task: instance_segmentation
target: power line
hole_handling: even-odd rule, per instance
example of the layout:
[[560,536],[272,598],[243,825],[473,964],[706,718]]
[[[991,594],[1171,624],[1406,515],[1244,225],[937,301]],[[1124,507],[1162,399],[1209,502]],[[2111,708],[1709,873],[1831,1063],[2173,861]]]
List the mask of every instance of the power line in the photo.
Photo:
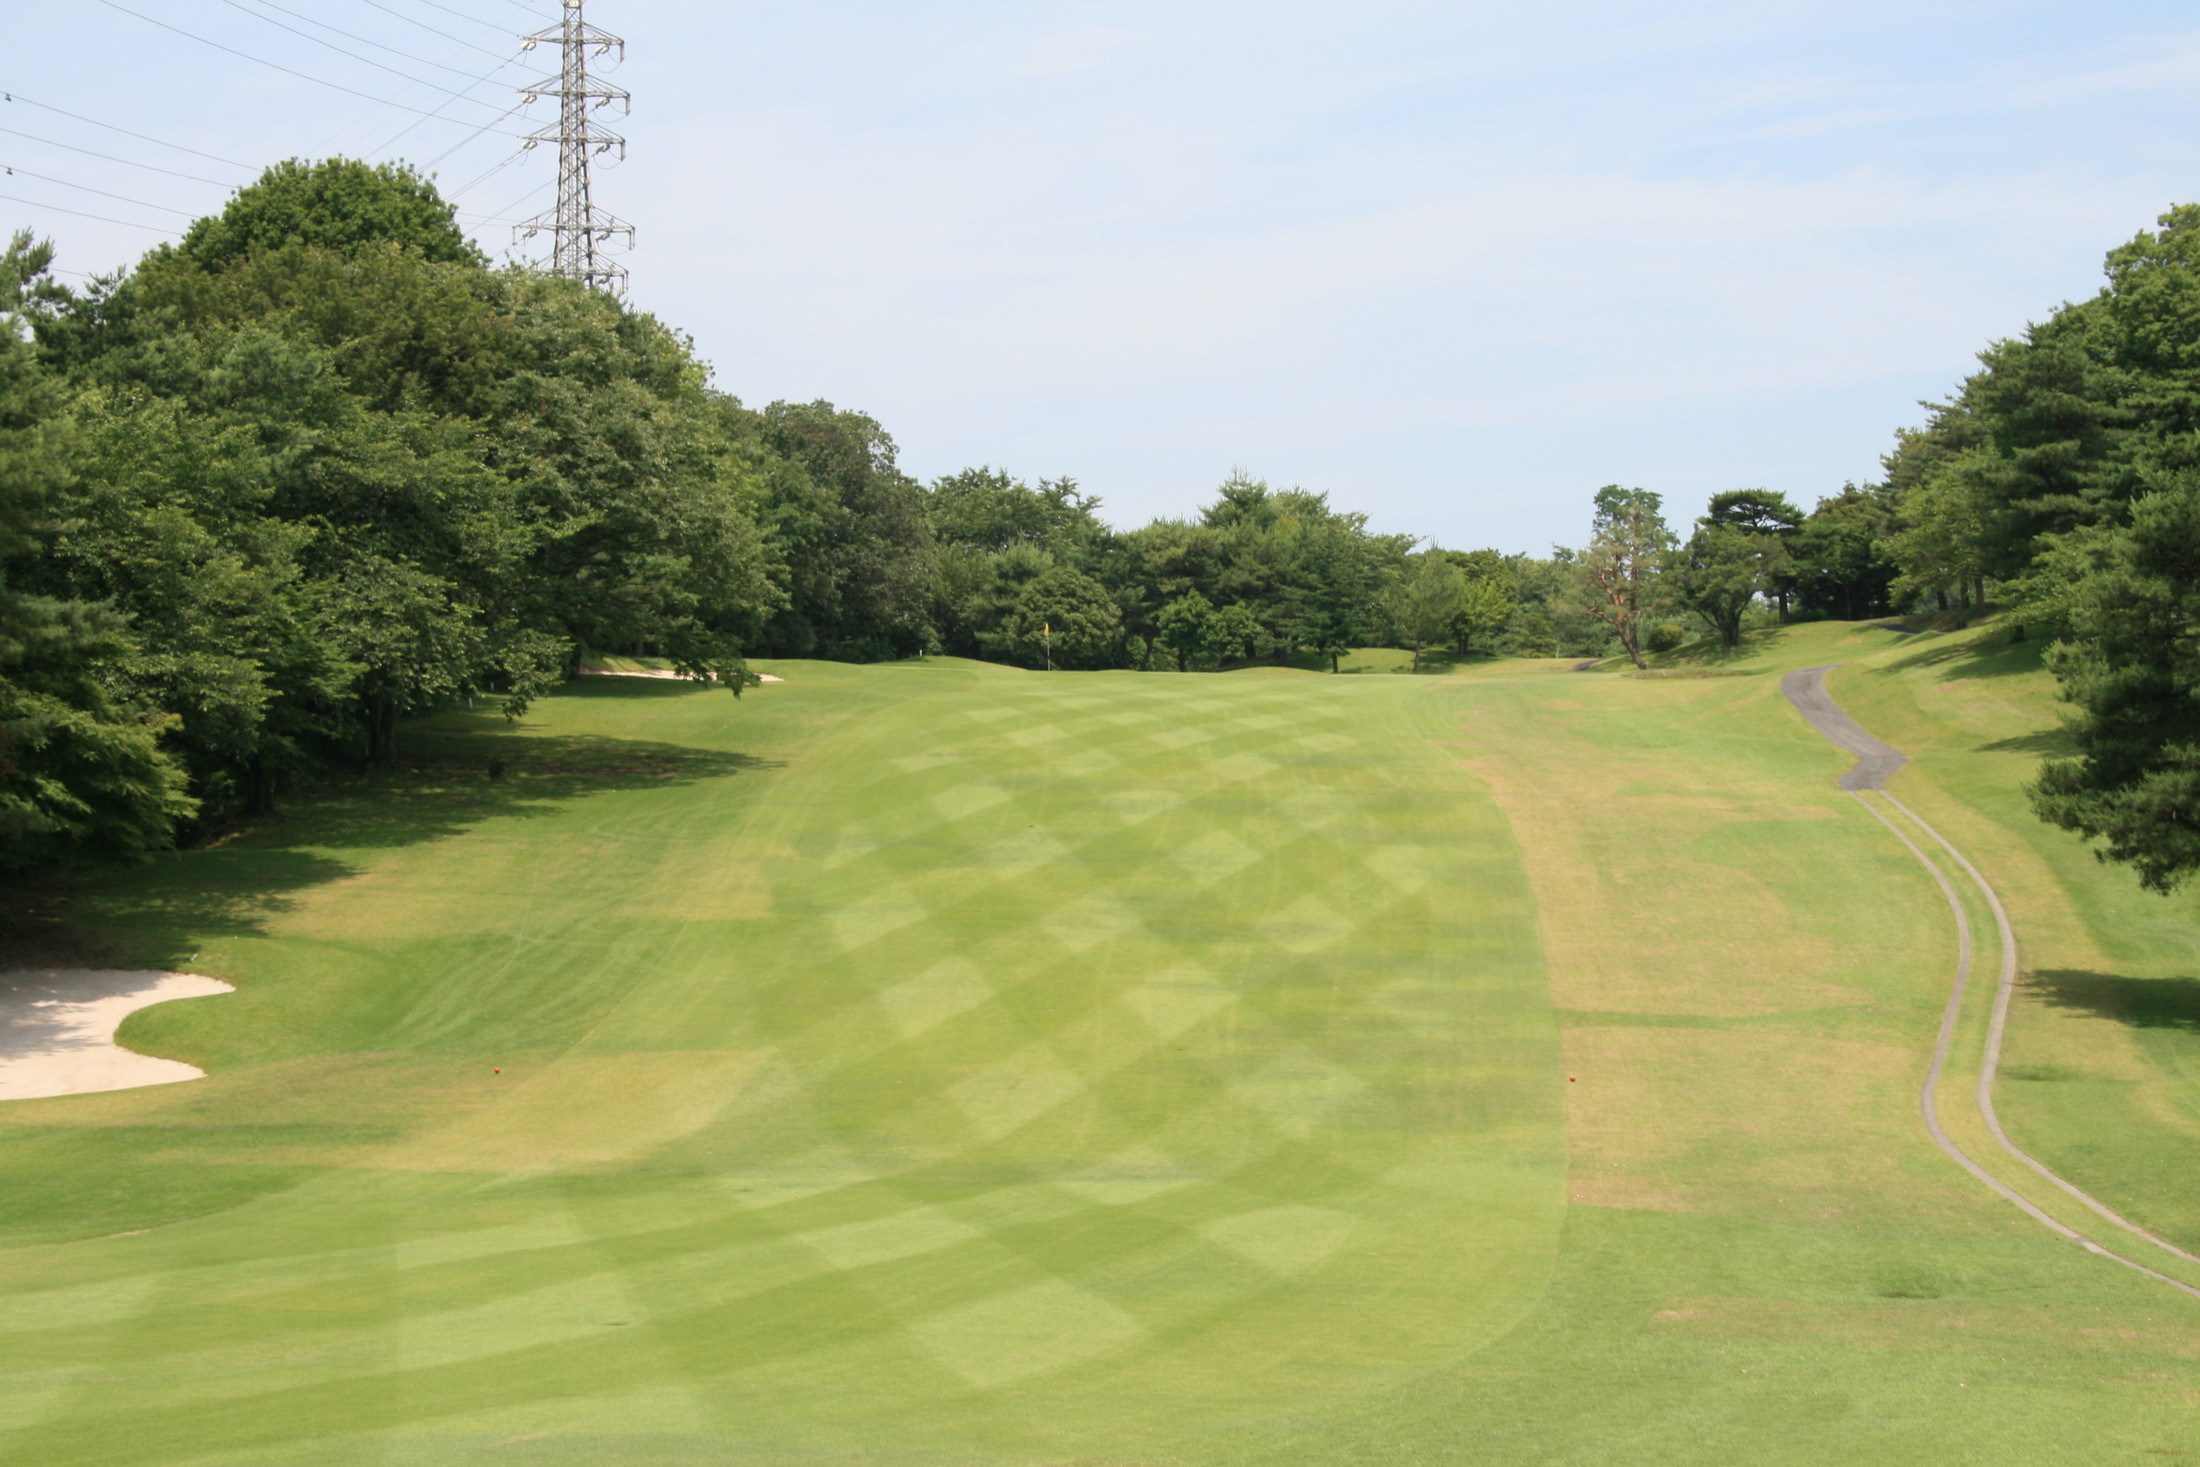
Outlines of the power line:
[[122,226],[136,228],[173,237],[179,237],[177,231],[160,227],[93,214],[60,206],[48,204],[0,193],[0,200],[11,202]]
[[523,147],[451,192],[448,197],[455,200],[488,180],[525,156],[528,150]]
[[[267,8],[287,14],[347,38],[414,62],[418,64],[430,66],[477,81],[481,79],[470,77],[469,73],[445,63],[414,55],[368,37],[360,36],[316,19],[269,0],[256,0]],[[499,54],[461,41],[458,43],[493,56]],[[517,57],[498,57],[505,64],[510,64]]]
[[248,171],[257,171],[254,166],[169,142],[163,139],[136,132],[30,99],[17,92],[0,93],[0,102],[18,102],[143,141],[149,142]]
[[[502,29],[497,23],[487,21],[440,3],[436,0],[419,0],[426,5],[491,29]],[[511,0],[521,8],[539,19],[541,14],[518,0]]]
[[[473,132],[425,166],[432,167],[434,162],[439,162],[445,157],[490,130],[526,105],[527,99],[523,98],[522,102],[507,109],[496,117]],[[373,151],[377,153],[385,152],[401,139],[418,127],[428,118],[417,118],[393,135]],[[472,79],[475,85],[487,81],[511,61],[509,57],[502,65]],[[436,109],[435,116],[440,116],[450,103],[444,103]]]
[[130,167],[224,188],[235,188],[236,184],[210,179],[107,154],[0,126],[1,133]]
[[427,117],[436,117],[441,114],[377,96],[264,59],[211,40],[128,8],[111,0],[99,0],[100,4],[226,53],[313,83],[379,104],[417,113]]
[[98,195],[110,199],[194,219],[200,216],[191,212],[120,195],[46,175],[12,165],[0,164],[0,171],[9,176],[20,175]]
[[[490,105],[438,84],[409,74],[368,57],[361,56],[340,46],[268,16],[261,14],[236,0],[221,0],[225,5],[365,65],[371,66],[411,83],[444,93],[448,96],[486,106]],[[408,58],[421,64],[440,65],[432,62],[421,62],[419,58]]]
[[424,169],[433,167],[493,128],[498,123],[518,112],[527,105],[526,100],[508,109],[497,118],[473,132],[423,165]]
[[[485,55],[496,56],[501,54],[435,27],[377,0],[361,0],[365,4],[442,38],[470,48]],[[477,22],[486,28],[501,29],[492,22]]]
[[[446,118],[452,103],[447,100],[403,126],[382,144],[370,150],[372,154],[384,153],[426,121]],[[517,58],[500,58],[499,65],[469,79],[472,84],[465,90],[468,94]],[[375,110],[371,110],[331,136],[331,141],[352,131],[365,128],[375,117]],[[512,109],[508,109],[466,137],[469,142],[510,115]],[[481,102],[469,96],[465,99]]]
[[532,199],[550,187],[551,183],[545,182],[533,186],[520,196],[498,210],[494,215],[481,216],[487,218],[501,218],[509,215],[511,211]]

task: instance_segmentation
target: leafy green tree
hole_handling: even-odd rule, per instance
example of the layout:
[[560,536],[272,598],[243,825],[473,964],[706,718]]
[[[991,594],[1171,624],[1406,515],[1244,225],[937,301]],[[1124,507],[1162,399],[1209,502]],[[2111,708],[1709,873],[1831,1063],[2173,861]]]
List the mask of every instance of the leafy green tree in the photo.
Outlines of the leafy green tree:
[[1447,551],[1445,555],[1461,574],[1461,599],[1447,632],[1460,656],[1467,656],[1477,644],[1493,640],[1513,621],[1519,604],[1519,562],[1526,559],[1487,549],[1469,552]]
[[2046,764],[2028,793],[2041,818],[2102,843],[2101,858],[2133,866],[2145,887],[2167,895],[2200,869],[2200,647],[2193,630],[2200,622],[2200,473],[2186,469],[2136,503],[2129,528],[2099,527],[2083,533],[2082,570],[2070,591],[2068,634],[2047,653],[2062,694],[2078,711],[2070,723],[2079,756]]
[[1712,525],[1729,526],[1748,534],[1768,538],[1779,553],[1768,553],[1763,592],[1774,600],[1781,624],[1787,623],[1795,582],[1791,541],[1806,517],[1785,495],[1759,487],[1723,492],[1712,497],[1703,521]]
[[1213,553],[1219,537],[1214,532],[1176,519],[1161,519],[1111,538],[1093,573],[1108,586],[1115,597],[1134,652],[1131,661],[1141,668],[1153,667],[1160,645],[1159,615],[1165,606],[1203,584],[1213,584]]
[[1099,499],[1081,492],[1073,479],[1042,480],[1035,488],[989,467],[977,467],[935,480],[926,497],[926,512],[934,540],[944,546],[964,546],[995,554],[1020,545],[1041,548],[1072,564],[1085,558],[1106,532],[1098,517]]
[[42,372],[24,338],[19,310],[50,264],[52,249],[18,233],[0,260],[0,870],[42,865],[82,852],[124,856],[165,847],[195,809],[182,768],[160,746],[160,734],[174,722],[130,690],[138,652],[119,617],[109,608],[25,592],[18,585],[21,572],[35,562],[56,501],[69,484],[69,432],[59,385]]
[[1805,517],[1784,494],[1761,488],[1750,488],[1718,493],[1709,502],[1704,520],[1711,524],[1731,527],[1748,533],[1777,535],[1791,532],[1800,527]]
[[1661,514],[1662,496],[1642,489],[1608,485],[1597,492],[1591,542],[1579,559],[1577,571],[1581,607],[1587,614],[1606,625],[1638,668],[1645,667],[1640,645],[1641,622],[1655,609],[1661,589],[1660,574],[1674,539]]
[[1027,666],[1051,665],[1061,669],[1091,669],[1115,665],[1120,648],[1122,619],[1113,598],[1099,582],[1068,566],[1055,566],[1030,582],[1021,592],[1001,631],[1001,642]]
[[1890,612],[1890,589],[1898,570],[1885,551],[1894,529],[1894,512],[1887,495],[1850,484],[1837,495],[1821,500],[1791,541],[1798,601],[1804,610],[1820,616],[1856,621]]
[[483,257],[456,223],[452,206],[441,198],[433,183],[400,164],[375,165],[340,158],[317,163],[294,159],[267,168],[254,185],[238,192],[220,214],[200,219],[187,230],[177,250],[206,269],[217,269],[232,261],[289,246],[315,247],[347,255],[388,244],[416,251],[426,259],[445,263],[480,264]]
[[1515,610],[1496,639],[1500,647],[1511,655],[1537,657],[1609,655],[1619,648],[1608,624],[1586,611],[1581,591],[1580,553],[1566,547],[1554,546],[1550,557],[1515,556],[1505,560],[1516,600]]
[[1209,627],[1214,615],[1214,609],[1205,596],[1195,591],[1176,599],[1161,609],[1155,618],[1156,642],[1174,655],[1178,672],[1188,671],[1192,659],[1206,652],[1210,639]]
[[1907,605],[1930,596],[1940,611],[1949,610],[1952,598],[1956,606],[1983,604],[1988,500],[1982,489],[1979,470],[1991,477],[1994,465],[1976,453],[1958,457],[1900,498],[1894,512],[1895,530],[1883,546],[1883,554],[1899,569],[1888,590],[1895,605]]
[[257,434],[250,426],[187,410],[184,404],[137,390],[93,389],[76,400],[79,475],[67,497],[68,511],[48,539],[46,577],[125,613],[141,649],[133,670],[137,690],[176,717],[164,745],[183,759],[206,821],[271,810],[281,784],[310,770],[316,751],[337,736],[339,708],[358,669],[339,652],[335,601],[307,575],[306,560],[316,529],[266,514],[271,474]]
[[1417,672],[1423,651],[1431,643],[1444,639],[1459,615],[1465,591],[1464,577],[1441,550],[1432,548],[1416,558],[1412,568],[1383,595],[1383,607],[1392,624],[1414,654],[1412,670]]
[[442,698],[495,691],[514,712],[575,667],[583,647],[651,646],[693,676],[715,675],[737,692],[747,676],[742,657],[794,576],[766,547],[755,518],[769,506],[772,473],[814,490],[808,470],[761,445],[762,430],[709,391],[686,343],[651,319],[570,282],[486,269],[470,252],[449,248],[448,209],[410,175],[340,163],[273,170],[182,247],[153,251],[134,274],[56,304],[38,323],[41,348],[83,391],[86,449],[76,503],[44,569],[50,594],[114,598],[141,631],[151,689],[183,719],[171,737],[215,808],[262,809],[285,774],[344,743],[387,761],[399,719]]
[[1733,647],[1739,644],[1743,617],[1757,596],[1787,563],[1784,551],[1774,536],[1749,532],[1735,525],[1712,522],[1707,517],[1675,555],[1667,573],[1676,600],[1709,623],[1724,646]]
[[1233,605],[1216,609],[1207,619],[1205,627],[1204,650],[1217,664],[1235,658],[1248,658],[1253,655],[1252,649],[1261,634],[1261,627],[1251,611],[1243,606]]
[[[2200,207],[2181,205],[2106,257],[2107,285],[2093,298],[2064,305],[2017,337],[1993,343],[1980,354],[1980,367],[1948,402],[1933,405],[1925,426],[1902,433],[1887,460],[1887,499],[1900,506],[1923,486],[1938,484],[1942,491],[1916,518],[1904,592],[1962,599],[1948,567],[1961,560],[1977,563],[1966,581],[1975,600],[1981,580],[2021,580],[2051,536],[2127,522],[2133,502],[2163,475],[2200,465],[2195,431],[2200,416]],[[1947,533],[1960,525],[1968,543],[1958,555]],[[1964,501],[1959,515],[1949,513],[1958,486]]]
[[932,546],[923,488],[898,470],[894,441],[874,419],[821,402],[800,404],[776,402],[757,414],[729,405],[734,430],[767,450],[762,516],[784,570],[786,603],[762,634],[761,645],[779,655],[828,657],[859,661],[909,656],[937,638],[927,619],[931,593]]
[[1463,656],[1511,623],[1518,607],[1518,594],[1512,579],[1500,576],[1470,577],[1463,578],[1458,611],[1453,622],[1454,634]]
[[1287,512],[1274,531],[1287,559],[1289,580],[1279,596],[1279,640],[1304,648],[1329,661],[1333,673],[1339,671],[1341,655],[1369,635],[1377,613],[1377,600],[1389,579],[1401,572],[1411,536],[1370,536],[1364,515],[1332,511],[1324,495],[1299,495],[1295,504],[1286,499]]

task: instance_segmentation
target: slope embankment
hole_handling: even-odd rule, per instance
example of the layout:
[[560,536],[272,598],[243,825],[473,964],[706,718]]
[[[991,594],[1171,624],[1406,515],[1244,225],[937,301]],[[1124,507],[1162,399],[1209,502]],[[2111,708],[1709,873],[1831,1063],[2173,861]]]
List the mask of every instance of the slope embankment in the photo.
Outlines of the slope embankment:
[[1965,1004],[1976,948],[1967,909],[1947,874],[1895,819],[1866,796],[1874,795],[1935,846],[1970,881],[1994,918],[1999,966],[1974,1098],[1981,1122],[2004,1152],[2103,1220],[2140,1241],[2188,1263],[2200,1265],[2200,1258],[2140,1227],[2044,1165],[2009,1138],[1996,1112],[1992,1093],[2019,969],[2014,931],[2000,897],[1979,869],[1945,836],[1884,787],[1888,778],[1908,762],[1907,756],[1871,735],[1842,710],[1825,685],[1834,664],[1790,670],[1783,676],[1782,691],[1805,721],[1830,741],[1855,755],[1858,762],[1838,782],[1927,869],[1947,902],[1958,934],[1958,960],[1919,1101],[1925,1127],[1938,1147],[1974,1177],[2047,1228],[2092,1252],[2200,1299],[2200,1289],[2114,1250],[2053,1216],[1982,1166],[1949,1136],[1939,1114],[1938,1091]]

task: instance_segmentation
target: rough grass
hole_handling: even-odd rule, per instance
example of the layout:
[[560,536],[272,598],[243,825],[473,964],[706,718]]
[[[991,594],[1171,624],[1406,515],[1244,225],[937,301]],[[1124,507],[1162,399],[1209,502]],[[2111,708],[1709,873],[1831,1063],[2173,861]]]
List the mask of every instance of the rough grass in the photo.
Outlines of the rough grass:
[[2144,892],[2128,871],[2096,862],[2079,839],[2035,819],[2021,793],[2042,759],[2068,751],[2051,680],[2041,667],[2038,641],[2011,642],[2007,629],[1990,622],[1960,632],[1924,635],[1837,675],[1834,689],[1917,760],[1901,777],[1903,795],[1963,846],[2002,892],[2017,927],[2022,986],[2007,1046],[2008,1072],[1996,1095],[2011,1132],[2054,1167],[2128,1214],[2200,1252],[2200,1175],[2191,1164],[2200,1138],[2200,896],[2192,889],[2167,899]]
[[0,1109],[0,1460],[156,1463],[2045,1463],[2148,1460],[2193,1450],[2200,1308],[2057,1241],[1953,1168],[1923,1136],[1914,1101],[1954,955],[1945,907],[1909,856],[1832,783],[1846,764],[1778,695],[1780,668],[1840,661],[1833,691],[1865,725],[1918,756],[1895,787],[1979,859],[2012,904],[2029,971],[2000,1094],[2011,1129],[2088,1186],[2191,1244],[2200,1239],[2194,902],[2152,899],[2025,811],[2017,787],[2056,735],[2037,663],[1988,626],[1943,637],[1825,624],[1759,633],[1741,650],[1666,665],[1762,675],[1634,679],[1508,662],[1439,678],[1016,674],[943,659],[862,670],[807,663],[750,695],[609,679],[544,703],[528,727],[433,719],[406,773],[344,791],[246,839],[45,899],[32,940],[193,964],[239,982],[237,995],[141,1013],[128,1037],[212,1068],[197,1085]]

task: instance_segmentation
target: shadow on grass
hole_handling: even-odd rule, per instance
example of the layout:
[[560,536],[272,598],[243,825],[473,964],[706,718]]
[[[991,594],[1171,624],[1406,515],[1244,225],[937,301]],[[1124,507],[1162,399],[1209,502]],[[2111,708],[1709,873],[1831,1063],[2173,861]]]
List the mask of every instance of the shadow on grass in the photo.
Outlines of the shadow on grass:
[[539,734],[524,729],[471,729],[430,723],[406,731],[397,768],[330,780],[297,802],[295,808],[252,829],[251,844],[262,847],[381,848],[443,838],[490,819],[550,814],[566,801],[593,794],[685,784],[777,767],[777,762],[739,753],[604,736]]
[[2036,671],[2042,666],[2043,641],[2011,642],[2005,635],[1975,641],[1935,642],[1884,665],[1890,672],[1937,671],[1943,681],[2013,676]]
[[293,907],[301,891],[356,874],[344,852],[394,848],[456,836],[490,819],[532,818],[554,813],[573,800],[597,794],[691,784],[779,767],[777,762],[739,753],[633,739],[537,733],[486,717],[448,712],[412,721],[401,733],[397,767],[360,774],[336,774],[290,797],[276,814],[249,822],[201,848],[173,852],[130,866],[86,867],[0,880],[0,968],[64,966],[179,966],[187,963],[205,939],[255,933],[271,918]]
[[2067,728],[2058,726],[1990,742],[1977,746],[1976,752],[1999,752],[2035,754],[2044,757],[2063,757],[2075,755],[2078,751],[2073,735]]
[[2200,1032],[2200,978],[2184,977],[2144,979],[2084,970],[2044,970],[2030,976],[2026,984],[2033,994],[2052,1006],[2089,1013],[2137,1028],[2170,1029]]
[[1728,647],[1712,639],[1696,642],[1667,653],[1655,654],[1648,659],[1655,670],[1701,668],[1723,668],[1734,663],[1756,659],[1772,651],[1792,633],[1792,627],[1767,627],[1743,633],[1735,646]]

